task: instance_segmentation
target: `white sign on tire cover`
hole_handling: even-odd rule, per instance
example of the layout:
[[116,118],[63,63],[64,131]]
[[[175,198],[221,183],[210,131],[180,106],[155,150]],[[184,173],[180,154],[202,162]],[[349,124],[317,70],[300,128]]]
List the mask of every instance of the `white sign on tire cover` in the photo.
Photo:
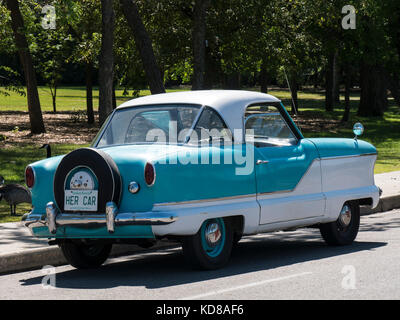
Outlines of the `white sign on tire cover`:
[[97,211],[98,205],[97,207],[98,190],[65,190],[65,194],[64,207],[65,210],[74,211]]

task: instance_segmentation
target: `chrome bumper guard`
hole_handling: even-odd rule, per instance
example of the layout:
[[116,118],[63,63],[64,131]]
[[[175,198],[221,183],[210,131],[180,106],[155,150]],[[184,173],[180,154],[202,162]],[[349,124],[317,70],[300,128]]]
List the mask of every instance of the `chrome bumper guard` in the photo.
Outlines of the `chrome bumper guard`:
[[46,207],[46,214],[26,214],[22,219],[24,225],[32,230],[32,228],[42,226],[47,226],[51,234],[56,234],[58,227],[63,226],[88,227],[100,227],[106,225],[109,233],[113,233],[116,226],[129,225],[164,225],[172,223],[176,221],[178,218],[170,213],[154,212],[122,213],[118,213],[118,206],[113,202],[108,202],[106,205],[106,214],[100,214],[66,213],[60,213],[59,211],[53,202],[49,202]]

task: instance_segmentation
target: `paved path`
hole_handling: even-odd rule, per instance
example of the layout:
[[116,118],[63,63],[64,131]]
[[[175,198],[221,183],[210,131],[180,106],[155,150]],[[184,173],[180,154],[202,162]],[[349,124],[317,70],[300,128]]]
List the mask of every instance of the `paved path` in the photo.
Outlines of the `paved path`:
[[233,254],[230,264],[225,269],[214,271],[193,271],[187,268],[180,250],[170,249],[111,259],[100,269],[88,271],[76,270],[69,266],[56,267],[56,289],[43,289],[42,284],[43,274],[41,270],[11,274],[0,276],[0,299],[169,299],[400,299],[400,210],[394,210],[389,212],[361,217],[361,229],[356,242],[352,246],[340,247],[327,247],[321,239],[317,230],[307,229],[294,232],[282,232],[245,238],[239,244]]
[[44,247],[48,247],[47,239],[40,239],[32,237],[28,229],[22,226],[21,222],[14,223],[6,223],[0,224],[0,253],[3,254],[32,249]]
[[380,174],[375,175],[375,184],[381,188],[383,192],[381,196],[384,197],[389,197],[393,196],[400,195],[400,171],[394,171],[396,172],[392,172]]

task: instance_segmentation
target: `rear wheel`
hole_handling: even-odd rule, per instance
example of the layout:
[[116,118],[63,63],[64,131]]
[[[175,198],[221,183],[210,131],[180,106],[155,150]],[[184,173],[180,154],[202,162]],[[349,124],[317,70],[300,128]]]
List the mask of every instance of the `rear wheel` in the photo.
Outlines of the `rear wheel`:
[[84,269],[95,268],[101,266],[108,258],[112,248],[112,244],[88,244],[72,242],[64,242],[59,245],[67,261],[74,267],[78,269]]
[[221,268],[229,261],[233,243],[233,229],[229,219],[219,218],[207,220],[203,223],[199,231],[193,236],[184,237],[182,245],[184,254],[187,261],[195,268],[209,270]]
[[339,216],[339,217],[336,221],[329,223],[320,225],[320,231],[323,238],[328,245],[348,245],[352,243],[356,237],[358,233],[360,221],[360,210],[358,202],[354,201],[344,203]]

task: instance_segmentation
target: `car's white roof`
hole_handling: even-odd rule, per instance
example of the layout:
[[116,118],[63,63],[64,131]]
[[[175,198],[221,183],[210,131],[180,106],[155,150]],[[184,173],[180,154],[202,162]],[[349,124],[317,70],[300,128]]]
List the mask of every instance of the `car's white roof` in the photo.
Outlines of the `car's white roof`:
[[273,96],[259,92],[239,90],[200,90],[196,91],[185,91],[150,95],[130,100],[119,106],[118,109],[136,106],[159,104],[195,104],[207,106],[214,108],[222,117],[235,136],[235,142],[241,142],[242,138],[235,134],[234,130],[237,129],[243,130],[243,117],[246,107],[252,104],[257,103],[280,102],[280,100]]

